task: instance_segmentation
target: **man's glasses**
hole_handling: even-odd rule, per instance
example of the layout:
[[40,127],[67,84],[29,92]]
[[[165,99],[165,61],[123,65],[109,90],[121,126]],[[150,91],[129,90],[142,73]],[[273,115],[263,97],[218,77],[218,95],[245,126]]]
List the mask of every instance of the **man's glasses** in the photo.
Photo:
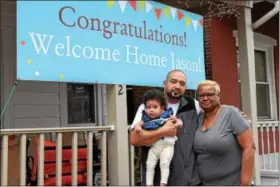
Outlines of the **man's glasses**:
[[198,98],[200,99],[204,99],[206,97],[210,99],[215,98],[213,97],[217,95],[217,93],[213,92],[208,92],[210,93],[198,94]]

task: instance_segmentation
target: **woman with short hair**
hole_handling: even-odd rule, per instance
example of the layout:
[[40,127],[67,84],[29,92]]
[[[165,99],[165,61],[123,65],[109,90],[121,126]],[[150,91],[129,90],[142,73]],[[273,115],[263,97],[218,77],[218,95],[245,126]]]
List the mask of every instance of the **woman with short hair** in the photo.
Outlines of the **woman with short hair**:
[[204,110],[199,116],[199,126],[195,135],[194,146],[194,150],[197,156],[196,163],[200,177],[202,181],[202,185],[221,186],[225,185],[238,186],[245,186],[250,185],[253,171],[254,161],[254,145],[252,133],[249,127],[248,121],[247,121],[236,107],[227,105],[221,104],[220,99],[220,87],[218,83],[214,81],[206,80],[199,84],[197,89],[199,105]]

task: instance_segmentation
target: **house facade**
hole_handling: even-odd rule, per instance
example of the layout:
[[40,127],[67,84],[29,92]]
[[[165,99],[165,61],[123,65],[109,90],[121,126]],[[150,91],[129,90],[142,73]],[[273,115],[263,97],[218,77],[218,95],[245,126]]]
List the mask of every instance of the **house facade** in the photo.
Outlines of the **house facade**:
[[[279,13],[270,19],[257,28],[253,30],[254,34],[254,43],[256,94],[257,105],[259,150],[261,181],[265,184],[278,184],[279,180],[279,99]],[[242,101],[241,90],[240,71],[239,69],[241,61],[239,60],[238,45],[237,22],[236,18],[227,18],[226,15],[223,19],[213,18],[210,24],[204,22],[204,27],[206,71],[207,79],[215,80],[221,85],[221,102],[225,104],[234,105],[242,110]],[[252,10],[252,22],[255,22],[274,8],[274,1],[261,1],[254,4]],[[134,104],[128,111],[129,119],[131,123],[133,119],[133,112],[136,112],[137,108],[141,102],[141,95],[150,88],[146,87],[132,87],[128,90],[130,98],[134,98]],[[188,94],[195,97],[195,91],[188,90]]]
[[[97,126],[115,122],[120,125],[115,128],[119,131],[108,140],[115,143],[108,147],[109,152],[115,150],[120,157],[117,164],[115,160],[108,160],[109,171],[117,168],[120,172],[123,168],[125,173],[130,170],[125,167],[121,168],[122,164],[127,162],[129,152],[126,148],[117,146],[122,135],[122,143],[128,143],[125,126],[132,122],[135,113],[141,101],[141,97],[148,87],[140,87],[124,85],[113,88],[112,94],[106,85],[96,84],[78,84],[70,83],[21,81],[16,79],[16,1],[1,1],[1,62],[0,84],[1,92],[0,103],[5,112],[1,121],[1,127],[8,129],[66,127],[82,126],[86,127]],[[258,143],[260,171],[263,184],[278,184],[279,170],[279,67],[279,12],[257,28],[253,30],[255,79],[256,87],[255,97],[257,105]],[[242,61],[239,57],[240,40],[238,38],[238,22],[236,18],[229,18],[225,17],[221,20],[215,16],[209,21],[204,23],[204,41],[206,72],[207,79],[217,80],[221,87],[221,97],[222,103],[236,106],[245,112],[241,90],[240,68]],[[261,1],[254,4],[252,9],[252,23],[256,21],[268,12],[273,9],[276,1]],[[110,179],[118,182],[114,184],[125,184],[126,177],[120,178],[114,175]],[[189,11],[203,14],[207,7],[193,7]],[[124,91],[121,99],[114,96],[117,89]],[[112,102],[122,106],[108,109],[107,105]],[[108,112],[116,113],[111,116],[121,116],[111,120],[107,118]],[[188,94],[195,96],[195,91],[187,90]],[[186,8],[176,3],[177,8]],[[31,59],[26,63],[32,63]],[[9,103],[6,98],[10,98]]]

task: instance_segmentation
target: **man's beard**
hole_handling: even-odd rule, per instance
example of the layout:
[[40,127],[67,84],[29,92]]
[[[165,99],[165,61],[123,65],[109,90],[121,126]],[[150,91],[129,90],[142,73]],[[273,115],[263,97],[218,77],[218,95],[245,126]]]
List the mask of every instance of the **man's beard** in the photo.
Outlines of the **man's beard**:
[[182,98],[183,96],[183,94],[177,92],[175,95],[174,91],[170,91],[172,92],[166,92],[166,95],[171,99],[178,99],[178,100]]

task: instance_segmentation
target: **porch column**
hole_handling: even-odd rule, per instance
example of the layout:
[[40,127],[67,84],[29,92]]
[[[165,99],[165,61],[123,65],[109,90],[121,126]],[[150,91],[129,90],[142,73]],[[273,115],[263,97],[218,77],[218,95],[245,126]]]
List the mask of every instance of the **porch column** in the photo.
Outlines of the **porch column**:
[[109,180],[110,186],[119,185],[129,185],[129,160],[128,141],[128,137],[127,112],[126,85],[106,85],[106,89],[107,117],[106,124],[115,125],[115,131],[108,133],[108,162]]
[[254,140],[256,146],[255,155],[254,175],[253,179],[256,185],[260,184],[259,158],[258,138],[257,115],[256,91],[255,73],[254,52],[254,42],[252,26],[251,17],[251,8],[243,5],[240,9],[240,17],[238,20],[238,44],[239,48],[240,68],[241,90],[242,103],[242,107],[243,111],[247,113],[249,118],[251,121],[251,127],[253,132]]

